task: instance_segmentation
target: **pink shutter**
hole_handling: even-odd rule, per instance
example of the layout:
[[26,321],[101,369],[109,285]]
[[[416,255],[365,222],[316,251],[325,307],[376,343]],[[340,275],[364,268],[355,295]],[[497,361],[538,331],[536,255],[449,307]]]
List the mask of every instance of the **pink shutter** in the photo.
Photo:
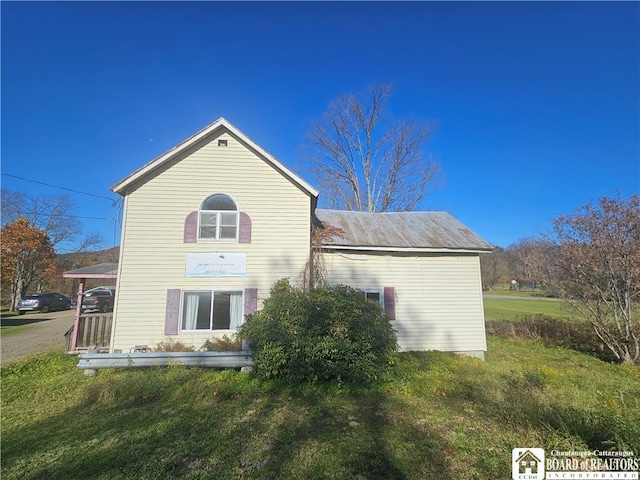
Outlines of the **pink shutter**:
[[386,315],[392,320],[396,320],[395,305],[395,287],[384,287],[384,310]]
[[239,243],[251,243],[251,232],[252,226],[251,219],[248,214],[244,212],[240,212],[239,217],[239,236],[238,234]]
[[244,303],[244,312],[245,316],[251,314],[255,313],[257,310],[257,300],[258,302],[257,293],[257,288],[245,288]]
[[180,299],[181,293],[180,289],[167,289],[167,296],[165,318],[165,335],[177,335],[179,331],[180,309]]
[[188,214],[185,220],[184,231],[184,243],[197,243],[197,232],[198,214],[197,210]]

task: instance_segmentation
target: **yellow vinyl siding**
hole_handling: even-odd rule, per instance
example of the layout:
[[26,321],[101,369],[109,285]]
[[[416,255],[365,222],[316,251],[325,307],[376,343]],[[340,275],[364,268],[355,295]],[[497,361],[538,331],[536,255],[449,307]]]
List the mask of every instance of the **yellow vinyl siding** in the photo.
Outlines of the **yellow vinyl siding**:
[[[121,264],[112,348],[127,352],[134,344],[155,344],[166,339],[164,329],[167,289],[198,290],[241,290],[258,287],[258,298],[265,298],[275,280],[284,276],[297,280],[307,259],[309,242],[311,200],[309,195],[229,134],[222,134],[194,148],[154,174],[152,178],[127,195],[121,249]],[[200,240],[196,243],[183,243],[184,223],[188,213],[198,210],[202,201],[213,193],[225,193],[233,198],[239,210],[248,213],[252,223],[251,243],[221,240]],[[247,256],[247,277],[185,278],[185,260],[187,252],[245,252]],[[212,332],[172,335],[175,340],[200,346],[205,340],[212,337]],[[226,139],[228,147],[218,147],[218,139]]]
[[381,252],[356,254],[325,253],[324,257],[330,284],[340,283],[362,288],[391,286],[395,288],[396,320],[392,323],[397,332],[401,350],[438,350],[464,352],[486,350],[482,296],[480,279],[479,260],[478,255],[406,254],[387,254]]

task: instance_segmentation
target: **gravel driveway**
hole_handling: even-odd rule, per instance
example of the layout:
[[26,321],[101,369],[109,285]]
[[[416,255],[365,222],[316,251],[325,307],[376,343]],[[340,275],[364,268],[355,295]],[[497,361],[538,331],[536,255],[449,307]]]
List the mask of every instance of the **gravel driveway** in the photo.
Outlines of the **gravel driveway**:
[[24,325],[18,332],[14,333],[3,334],[0,339],[0,359],[2,364],[13,362],[24,359],[30,356],[52,350],[58,350],[63,351],[65,347],[64,333],[73,325],[75,310],[68,311],[50,312],[46,314],[38,313],[27,313],[21,316],[13,316],[2,320],[3,325]]

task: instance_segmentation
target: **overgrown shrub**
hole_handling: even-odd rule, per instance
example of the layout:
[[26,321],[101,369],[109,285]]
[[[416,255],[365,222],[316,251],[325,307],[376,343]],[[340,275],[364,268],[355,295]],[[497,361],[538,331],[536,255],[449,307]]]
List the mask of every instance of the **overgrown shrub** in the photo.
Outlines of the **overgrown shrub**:
[[169,341],[163,342],[158,343],[154,351],[159,352],[194,352],[195,350],[194,346],[187,345],[181,342],[172,340],[170,339]]
[[238,351],[242,351],[242,342],[239,338],[235,337],[230,337],[225,334],[221,337],[218,337],[206,340],[200,349],[202,351],[225,352]]
[[287,279],[276,282],[262,309],[249,317],[247,322],[240,327],[238,337],[251,340],[251,347],[254,352],[255,373],[263,378],[282,378],[292,383],[334,380],[355,383],[370,383],[388,374],[393,368],[397,351],[397,341],[395,332],[379,303],[366,299],[361,291],[343,285],[322,287],[309,290],[292,287]]

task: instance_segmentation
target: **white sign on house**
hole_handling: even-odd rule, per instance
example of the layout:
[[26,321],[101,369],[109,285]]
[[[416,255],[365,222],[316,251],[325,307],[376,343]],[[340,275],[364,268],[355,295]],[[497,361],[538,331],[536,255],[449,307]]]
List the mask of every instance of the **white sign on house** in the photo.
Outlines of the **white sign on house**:
[[186,277],[217,277],[240,276],[246,276],[246,253],[227,253],[214,252],[210,253],[186,253],[186,269],[185,273]]

